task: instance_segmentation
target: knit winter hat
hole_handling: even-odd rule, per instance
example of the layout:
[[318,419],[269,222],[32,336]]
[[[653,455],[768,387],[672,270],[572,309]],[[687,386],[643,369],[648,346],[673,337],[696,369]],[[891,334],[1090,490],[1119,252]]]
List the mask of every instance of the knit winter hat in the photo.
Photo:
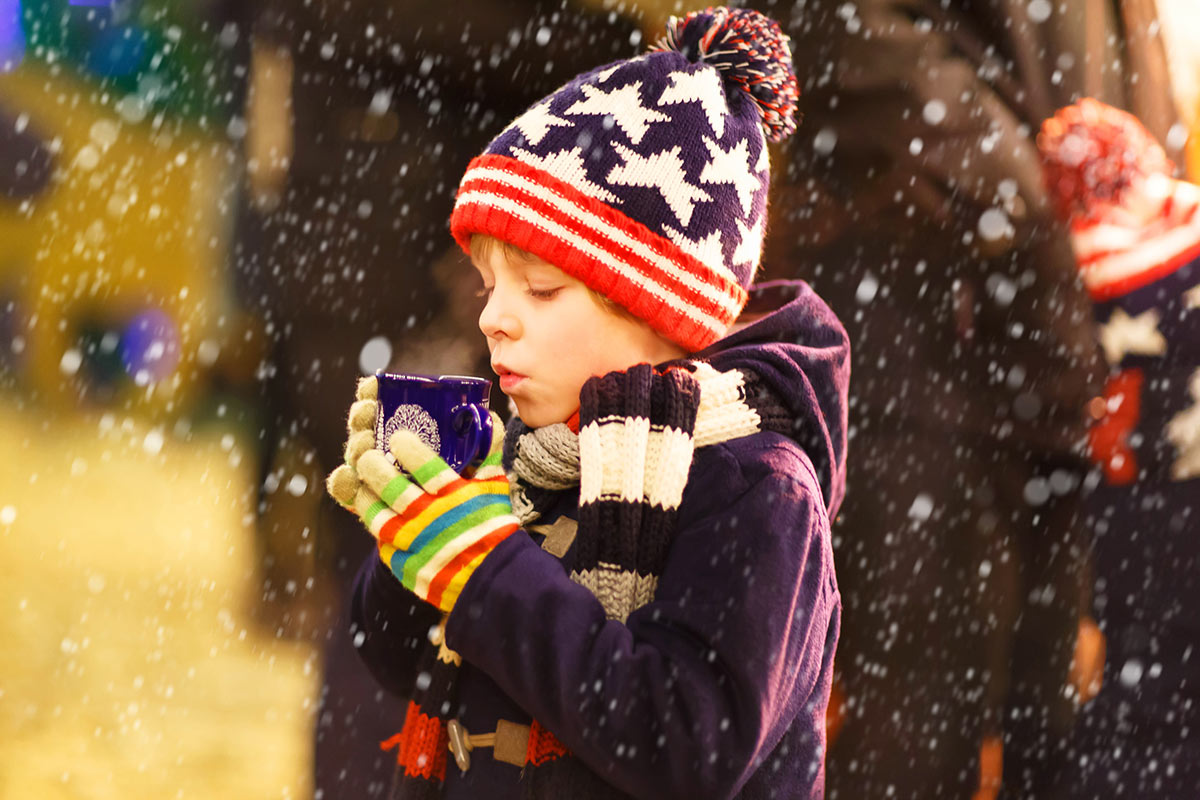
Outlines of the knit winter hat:
[[759,262],[765,226],[769,168],[766,140],[778,141],[792,132],[798,91],[786,35],[774,21],[754,11],[712,8],[670,21],[666,34],[648,53],[584,73],[526,111],[495,138],[469,166],[461,182],[451,220],[451,233],[468,253],[471,235],[485,234],[510,243],[549,262],[621,306],[688,351],[699,351],[720,337],[740,313]]
[[1118,204],[1126,191],[1139,179],[1155,174],[1170,175],[1174,168],[1163,148],[1137,118],[1126,112],[1091,98],[1086,98],[1060,109],[1043,123],[1037,139],[1046,184],[1062,218],[1082,224],[1093,220],[1101,203]]

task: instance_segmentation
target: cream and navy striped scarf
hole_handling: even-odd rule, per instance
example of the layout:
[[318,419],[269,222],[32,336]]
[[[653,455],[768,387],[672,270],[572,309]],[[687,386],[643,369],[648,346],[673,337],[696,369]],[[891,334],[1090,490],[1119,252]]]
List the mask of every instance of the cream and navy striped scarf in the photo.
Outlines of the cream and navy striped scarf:
[[[707,362],[688,361],[661,368],[643,365],[590,380],[582,389],[578,434],[563,423],[533,430],[514,420],[507,429],[504,454],[514,511],[524,526],[533,526],[568,492],[579,491],[578,514],[571,579],[592,591],[612,620],[624,621],[631,612],[652,600],[674,535],[677,515],[696,449],[768,430],[793,435],[791,416],[757,376],[745,370],[719,371]],[[446,767],[445,721],[453,717],[458,657],[441,643],[423,652],[404,730],[393,744],[399,745],[397,798],[438,798]],[[613,798],[615,792],[572,755],[552,734],[534,721],[522,779],[525,797]]]

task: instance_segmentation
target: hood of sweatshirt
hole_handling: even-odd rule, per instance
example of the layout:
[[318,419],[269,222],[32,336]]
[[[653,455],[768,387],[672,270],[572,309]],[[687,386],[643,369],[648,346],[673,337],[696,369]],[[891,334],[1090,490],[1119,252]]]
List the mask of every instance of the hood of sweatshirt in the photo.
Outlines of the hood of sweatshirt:
[[816,468],[830,519],[835,516],[845,493],[850,346],[846,331],[829,306],[803,281],[774,281],[751,287],[751,298],[733,332],[692,357],[706,361],[720,371],[739,369],[753,371],[790,413],[793,421],[791,437],[806,453]]

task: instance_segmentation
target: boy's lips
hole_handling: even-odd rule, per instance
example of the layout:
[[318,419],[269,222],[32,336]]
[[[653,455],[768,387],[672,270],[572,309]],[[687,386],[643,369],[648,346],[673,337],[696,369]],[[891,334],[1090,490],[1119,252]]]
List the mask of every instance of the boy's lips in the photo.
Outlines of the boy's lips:
[[504,393],[509,394],[527,379],[525,376],[519,375],[512,373],[506,373],[499,377],[500,388]]
[[501,364],[494,364],[493,369],[498,377],[501,390],[507,394],[509,393],[527,379],[527,376],[514,372]]

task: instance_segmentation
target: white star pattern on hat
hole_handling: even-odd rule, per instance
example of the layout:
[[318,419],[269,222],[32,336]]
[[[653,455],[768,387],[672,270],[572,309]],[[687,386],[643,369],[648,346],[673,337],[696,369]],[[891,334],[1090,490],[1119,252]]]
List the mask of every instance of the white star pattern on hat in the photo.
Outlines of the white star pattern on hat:
[[770,167],[767,143],[780,141],[795,130],[798,88],[787,36],[777,22],[755,11],[721,7],[692,13],[672,21],[665,36],[639,57],[601,63],[569,80],[491,140],[460,181],[450,226],[455,241],[468,252],[472,236],[489,235],[538,255],[610,299],[687,352],[698,352],[725,333],[747,303],[764,244]]
[[651,124],[670,121],[671,117],[643,105],[640,98],[641,81],[638,81],[607,92],[591,84],[585,84],[581,86],[586,99],[577,101],[562,113],[569,115],[588,115],[611,116],[634,145],[639,144]]
[[680,232],[669,226],[664,226],[665,233],[685,252],[695,257],[704,264],[720,268],[723,263],[723,245],[720,229],[715,229],[704,239],[697,241],[690,239]]
[[723,150],[715,141],[707,138],[704,141],[712,159],[703,169],[699,178],[701,183],[720,184],[718,183],[732,184],[737,192],[744,214],[749,214],[754,194],[762,187],[762,180],[750,170],[748,140],[743,139],[727,151]]
[[719,74],[714,68],[703,67],[693,72],[672,72],[668,77],[673,83],[665,89],[658,101],[659,106],[688,102],[699,102],[702,107],[715,134],[720,139],[724,134],[727,111],[724,91]]
[[1131,318],[1123,309],[1117,308],[1107,323],[1102,326],[1100,332],[1100,341],[1109,364],[1119,364],[1126,354],[1160,356],[1166,353],[1166,340],[1158,330],[1159,314],[1153,308]]
[[550,102],[544,102],[531,108],[515,120],[513,124],[520,129],[529,143],[535,145],[539,144],[551,127],[572,125],[571,121],[556,116],[549,111]]
[[1200,309],[1200,284],[1184,292],[1183,295],[1185,302],[1185,308],[1190,309]]
[[620,198],[588,179],[586,166],[582,154],[582,147],[578,146],[570,150],[564,150],[541,156],[519,148],[513,148],[513,152],[526,162],[545,171],[579,189],[583,193],[611,204],[621,203]]
[[695,203],[712,201],[711,196],[702,189],[689,183],[686,179],[683,162],[680,156],[681,145],[676,146],[647,157],[619,143],[613,147],[626,163],[613,167],[605,180],[611,184],[656,188],[685,229],[690,223]]
[[740,219],[735,219],[741,238],[731,258],[731,263],[735,265],[746,263],[756,263],[761,253],[765,228],[764,223],[766,215],[764,211],[753,226],[748,226]]
[[1179,481],[1200,477],[1200,368],[1192,374],[1189,383],[1189,392],[1194,402],[1192,406],[1176,414],[1167,425],[1166,432],[1167,437],[1175,447],[1179,455],[1172,467],[1172,479]]
[[592,80],[593,83],[600,84],[605,82],[616,73],[629,66],[646,61],[647,54],[643,54],[623,61],[619,61],[604,69],[596,73]]
[[595,74],[594,82],[597,84],[603,83],[619,70],[626,66],[626,62],[619,62]]

